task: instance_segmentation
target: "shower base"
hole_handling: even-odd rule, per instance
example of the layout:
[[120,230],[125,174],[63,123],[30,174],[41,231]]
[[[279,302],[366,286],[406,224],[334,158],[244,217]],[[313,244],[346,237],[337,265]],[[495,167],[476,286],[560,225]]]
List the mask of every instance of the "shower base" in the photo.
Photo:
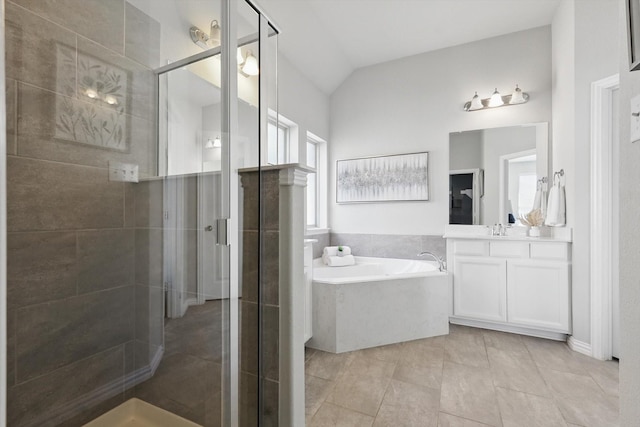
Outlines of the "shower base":
[[90,422],[83,427],[202,427],[197,424],[136,398],[132,398]]

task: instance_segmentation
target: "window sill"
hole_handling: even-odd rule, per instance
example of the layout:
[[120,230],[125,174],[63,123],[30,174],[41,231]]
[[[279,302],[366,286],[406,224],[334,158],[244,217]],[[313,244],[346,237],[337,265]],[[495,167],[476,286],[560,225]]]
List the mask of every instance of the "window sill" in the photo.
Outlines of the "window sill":
[[329,233],[330,229],[328,228],[308,228],[310,229],[306,229],[305,235],[308,236],[313,235],[317,235]]

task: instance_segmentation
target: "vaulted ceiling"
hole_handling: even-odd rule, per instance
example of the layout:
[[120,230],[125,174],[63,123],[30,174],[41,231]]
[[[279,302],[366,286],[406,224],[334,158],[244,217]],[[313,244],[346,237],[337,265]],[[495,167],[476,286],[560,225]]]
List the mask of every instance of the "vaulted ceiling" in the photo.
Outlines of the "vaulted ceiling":
[[550,24],[560,0],[258,0],[280,28],[279,49],[293,64],[325,93],[330,94],[356,69],[404,57]]

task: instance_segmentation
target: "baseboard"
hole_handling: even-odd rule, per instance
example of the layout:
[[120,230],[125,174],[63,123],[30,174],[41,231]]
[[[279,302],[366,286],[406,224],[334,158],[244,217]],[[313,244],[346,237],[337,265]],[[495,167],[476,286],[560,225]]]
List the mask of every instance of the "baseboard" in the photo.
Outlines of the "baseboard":
[[95,389],[91,392],[84,395],[63,405],[58,405],[52,408],[45,414],[25,424],[25,427],[39,427],[51,424],[54,420],[58,422],[68,420],[97,405],[105,401],[142,382],[147,380],[153,376],[162,358],[165,349],[161,346],[158,347],[149,364],[134,371],[120,378]]
[[511,325],[495,322],[485,321],[452,316],[448,319],[450,323],[464,326],[477,327],[487,329],[513,333],[564,342],[567,340],[567,334],[560,332],[547,331],[536,329]]
[[592,357],[592,351],[591,344],[576,340],[573,336],[569,336],[567,343],[570,349],[576,352],[583,354],[587,356]]

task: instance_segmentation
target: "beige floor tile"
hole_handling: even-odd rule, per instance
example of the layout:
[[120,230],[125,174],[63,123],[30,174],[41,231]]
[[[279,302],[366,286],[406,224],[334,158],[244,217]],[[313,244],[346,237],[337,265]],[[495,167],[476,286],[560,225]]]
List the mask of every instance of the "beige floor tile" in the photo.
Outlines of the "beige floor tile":
[[330,393],[335,383],[331,381],[316,377],[306,375],[305,380],[305,413],[309,420],[312,418]]
[[479,333],[475,334],[464,331],[446,336],[445,341],[444,360],[451,362],[470,366],[483,367],[489,367],[483,335]]
[[434,337],[415,340],[405,342],[400,344],[403,349],[403,351],[409,348],[417,346],[418,347],[439,347],[443,348],[444,346],[445,339],[447,335],[443,335]]
[[443,366],[442,362],[434,365],[428,365],[418,364],[410,362],[400,361],[396,366],[393,376],[394,379],[422,386],[434,388],[441,388]]
[[521,336],[517,334],[502,332],[499,331],[483,330],[482,334],[484,338],[486,347],[506,351],[524,353],[528,354],[528,350],[523,341]]
[[440,394],[440,390],[424,387],[393,380],[389,385],[373,426],[403,426],[407,427],[418,426],[423,426],[436,427],[437,425]]
[[496,393],[504,427],[566,427],[566,424],[559,410],[554,401],[548,398],[501,388],[496,388]]
[[480,423],[470,420],[441,412],[440,411],[439,418],[438,427],[490,427],[486,424]]
[[365,355],[371,353],[362,353],[358,352],[353,356],[353,360],[346,369],[346,373],[358,376],[368,376],[389,378],[393,375],[395,367],[395,363],[384,361]]
[[487,368],[480,368],[452,363],[445,361],[444,366],[441,392],[440,409],[445,412],[494,426],[501,426],[499,411],[497,404],[491,371]]
[[548,396],[549,392],[546,385],[535,364],[528,353],[515,352],[499,350],[490,346],[487,351],[495,386],[517,391],[534,394],[542,396]]
[[440,388],[441,384],[444,353],[444,347],[433,346],[422,343],[415,343],[404,348],[402,357],[396,366],[393,378],[398,380],[407,382],[418,385],[435,388]]
[[586,373],[584,375],[545,369],[540,369],[540,373],[548,386],[552,394],[556,397],[585,397],[605,395],[595,381]]
[[568,397],[562,397],[557,399],[557,404],[565,419],[569,422],[586,427],[619,427],[619,403],[617,397],[607,396],[602,394],[599,396],[588,396],[578,397],[574,396]]
[[360,350],[358,353],[362,355],[377,359],[382,361],[394,363],[398,361],[402,353],[403,348],[401,344],[394,344],[390,345],[376,347]]
[[585,373],[584,368],[578,363],[574,357],[574,352],[569,349],[566,343],[538,338],[530,337],[522,337],[522,338],[530,353],[535,363],[540,367],[546,369],[550,369],[558,371],[569,372],[581,374]]
[[575,356],[577,360],[579,360],[583,367],[606,394],[613,396],[619,396],[619,363],[616,361],[602,361],[576,353]]
[[598,427],[617,426],[619,422],[619,405],[616,397],[606,395],[594,380],[590,376],[550,370],[541,370],[543,377],[556,399],[556,402],[566,421],[588,427]]
[[328,403],[324,403],[310,422],[310,427],[371,427],[375,418],[351,410]]
[[317,377],[330,380],[336,380],[344,371],[353,358],[353,353],[346,353],[336,354],[320,351],[316,351],[314,355],[305,364],[305,373]]
[[309,360],[317,351],[317,350],[307,347],[305,347],[305,362]]
[[346,373],[336,382],[337,383],[325,402],[331,403],[369,415],[375,416],[383,399],[390,378],[362,376]]

